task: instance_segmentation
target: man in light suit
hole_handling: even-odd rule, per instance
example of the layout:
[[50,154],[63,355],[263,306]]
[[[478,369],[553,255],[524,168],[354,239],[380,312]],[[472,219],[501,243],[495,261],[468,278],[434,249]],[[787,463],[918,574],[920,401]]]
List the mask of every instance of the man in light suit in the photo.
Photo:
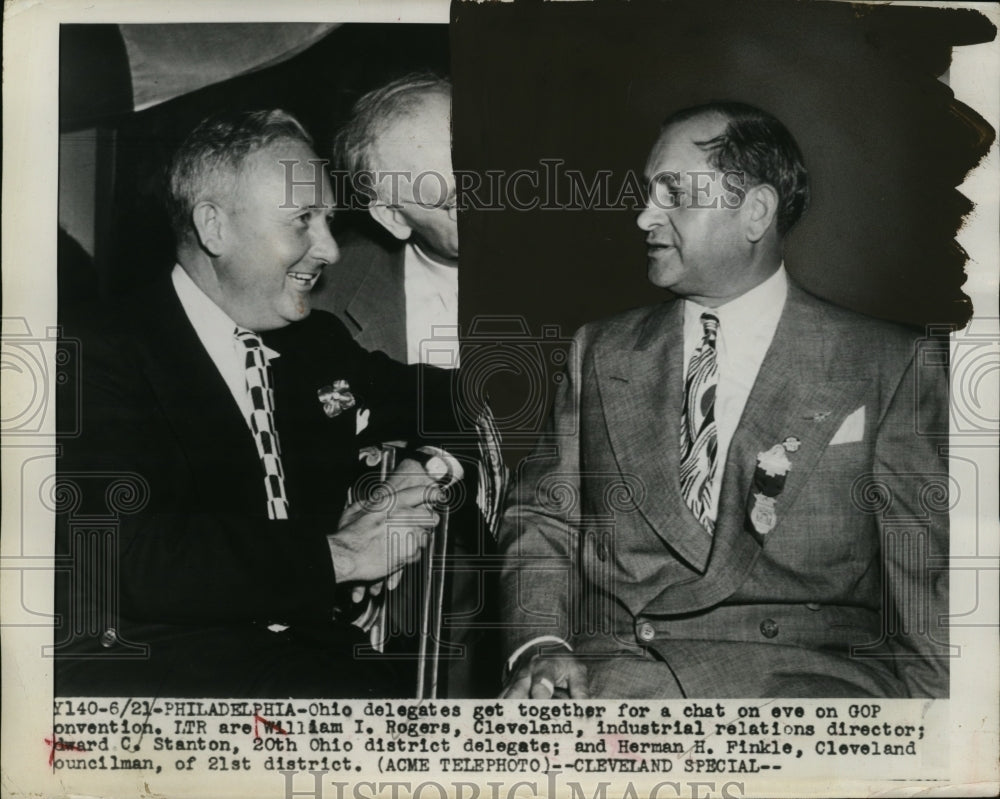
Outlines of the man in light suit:
[[783,269],[783,238],[808,204],[807,176],[798,147],[782,123],[763,111],[740,103],[714,103],[678,112],[667,119],[646,164],[649,198],[637,221],[648,242],[648,278],[677,299],[584,326],[575,337],[575,349],[544,440],[520,470],[500,535],[507,563],[502,579],[508,672],[505,696],[710,697],[948,696],[947,470],[937,446],[947,429],[947,382],[940,357],[921,358],[916,334],[823,302],[799,288]]
[[[359,448],[368,442],[410,437],[420,429],[450,429],[450,372],[404,366],[360,348],[334,316],[310,312],[310,292],[320,273],[338,259],[329,228],[331,189],[306,133],[292,116],[277,110],[226,115],[202,121],[179,148],[170,168],[169,202],[177,240],[175,270],[149,288],[94,316],[91,325],[71,332],[82,341],[81,384],[63,391],[63,398],[80,398],[80,437],[67,442],[58,477],[77,502],[60,507],[59,550],[71,567],[57,579],[57,694],[67,695],[206,696],[412,696],[412,685],[399,682],[392,665],[368,649],[366,636],[344,616],[353,590],[381,581],[415,559],[437,519],[431,480],[417,467],[391,477],[392,502],[367,504],[360,498],[345,509],[347,493],[357,473]],[[115,526],[106,503],[118,510],[117,532],[94,543],[80,527],[80,518],[104,518],[109,529]]]
[[[374,239],[358,232],[343,241],[339,268],[323,275],[313,294],[314,307],[327,310],[339,317],[364,348],[379,350],[404,363],[431,362],[442,367],[458,366],[457,338],[443,335],[458,328],[458,236],[455,185],[451,162],[451,86],[448,80],[424,73],[404,76],[364,95],[354,107],[350,121],[339,131],[334,147],[336,160],[345,170],[383,236]],[[421,345],[433,336],[437,326],[439,340],[431,347]]]

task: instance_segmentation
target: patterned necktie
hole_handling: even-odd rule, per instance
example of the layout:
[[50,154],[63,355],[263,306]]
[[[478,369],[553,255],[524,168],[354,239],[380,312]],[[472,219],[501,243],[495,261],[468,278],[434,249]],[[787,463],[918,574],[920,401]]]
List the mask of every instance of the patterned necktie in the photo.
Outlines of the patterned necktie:
[[248,329],[236,327],[234,335],[245,351],[245,368],[246,384],[253,408],[250,420],[250,425],[265,474],[265,485],[267,496],[268,515],[270,519],[288,519],[288,503],[286,498],[278,437],[274,422],[274,398],[271,383],[271,369],[259,337]]
[[717,463],[717,431],[715,417],[715,399],[718,380],[716,345],[719,323],[718,317],[710,313],[705,313],[700,317],[705,331],[700,347],[694,352],[689,363],[685,385],[685,399],[681,417],[681,436],[680,483],[682,495],[690,509],[709,533],[713,533],[714,525],[711,498]]

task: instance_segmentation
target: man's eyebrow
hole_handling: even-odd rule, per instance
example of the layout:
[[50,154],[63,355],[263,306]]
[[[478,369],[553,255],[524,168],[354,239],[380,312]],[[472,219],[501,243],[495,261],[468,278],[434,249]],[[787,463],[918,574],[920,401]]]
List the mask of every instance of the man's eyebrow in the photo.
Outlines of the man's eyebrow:
[[661,170],[652,175],[644,174],[644,179],[647,184],[657,183],[658,184],[665,184],[671,188],[679,188],[681,185],[680,177],[677,172],[670,170]]
[[295,204],[285,205],[279,206],[280,210],[286,211],[289,217],[293,217],[306,213],[312,215],[320,213],[332,219],[336,210],[336,206],[331,204],[310,203],[301,205]]

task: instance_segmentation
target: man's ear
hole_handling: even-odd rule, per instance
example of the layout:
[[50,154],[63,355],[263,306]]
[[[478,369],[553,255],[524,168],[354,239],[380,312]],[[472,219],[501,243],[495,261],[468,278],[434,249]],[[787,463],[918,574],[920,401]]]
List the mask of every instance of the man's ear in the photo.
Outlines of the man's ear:
[[369,212],[373,219],[397,239],[405,241],[410,238],[412,229],[402,210],[397,206],[390,206],[382,204],[374,204],[369,207]]
[[222,253],[224,242],[224,231],[226,223],[226,216],[224,211],[212,202],[202,201],[196,205],[193,211],[193,222],[199,244],[210,256],[217,257]]
[[762,238],[775,220],[778,212],[779,198],[776,190],[768,184],[758,184],[750,188],[747,192],[744,204],[744,211],[746,215],[747,237],[751,242],[757,242]]

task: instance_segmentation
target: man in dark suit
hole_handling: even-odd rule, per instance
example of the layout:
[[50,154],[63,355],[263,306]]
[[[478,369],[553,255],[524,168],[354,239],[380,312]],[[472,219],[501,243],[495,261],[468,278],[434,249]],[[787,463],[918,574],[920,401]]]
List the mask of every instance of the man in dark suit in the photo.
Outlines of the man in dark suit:
[[[314,306],[338,315],[360,344],[370,350],[379,350],[404,363],[431,362],[447,368],[458,366],[457,339],[453,335],[458,323],[458,235],[454,177],[451,162],[451,86],[448,80],[428,74],[404,76],[364,95],[354,107],[350,121],[338,132],[334,155],[351,180],[378,230],[373,238],[359,232],[344,241],[339,268],[323,274],[313,294]],[[434,346],[426,346],[436,327],[440,328]]]
[[807,176],[797,144],[778,119],[742,103],[714,103],[675,113],[667,120],[646,164],[649,198],[637,222],[647,236],[649,280],[677,296],[663,305],[635,310],[582,328],[542,447],[522,468],[500,533],[507,564],[502,580],[510,671],[505,695],[643,697],[850,696],[937,697],[948,696],[947,472],[933,434],[947,432],[947,381],[941,359],[918,358],[917,337],[904,329],[833,306],[803,291],[784,272],[782,239],[808,204]]
[[[405,696],[413,693],[343,614],[353,590],[380,581],[415,559],[437,519],[433,483],[411,459],[387,482],[388,496],[359,498],[344,510],[362,444],[454,426],[448,408],[449,372],[408,368],[360,348],[332,315],[310,312],[310,292],[320,273],[338,258],[328,226],[331,192],[308,136],[296,120],[282,111],[261,111],[205,120],[183,142],[170,166],[169,201],[177,242],[177,264],[170,276],[97,316],[79,336],[83,357],[81,384],[63,395],[81,398],[81,436],[68,442],[59,472],[66,493],[79,499],[60,508],[60,548],[71,566],[56,585],[63,626],[57,633],[56,693],[188,696]],[[93,545],[79,521],[101,513],[114,526],[107,504],[118,511],[117,534],[101,540],[94,576]]]

